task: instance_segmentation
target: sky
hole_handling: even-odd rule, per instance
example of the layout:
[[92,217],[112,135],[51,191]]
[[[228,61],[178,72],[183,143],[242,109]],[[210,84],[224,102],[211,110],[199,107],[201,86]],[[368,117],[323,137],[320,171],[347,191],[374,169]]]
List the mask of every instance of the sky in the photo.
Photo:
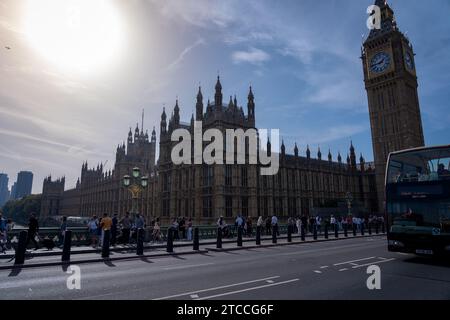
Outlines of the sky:
[[[216,76],[220,74],[225,100],[235,93],[245,112],[249,85],[255,93],[257,128],[280,129],[288,153],[292,153],[296,141],[303,156],[308,143],[314,156],[319,146],[325,155],[330,148],[335,159],[339,150],[345,159],[351,141],[368,162],[373,159],[367,100],[360,57],[363,34],[368,35],[366,10],[373,0],[226,0],[57,0],[59,5],[51,6],[55,0],[33,0],[0,0],[0,171],[9,174],[11,185],[20,169],[34,172],[33,193],[41,193],[43,178],[50,174],[54,177],[66,176],[66,188],[73,187],[80,174],[82,162],[87,160],[91,167],[103,162],[108,170],[113,166],[117,145],[126,139],[129,128],[135,127],[145,109],[145,126],[150,132],[155,125],[158,133],[161,112],[164,104],[170,114],[178,97],[183,121],[189,121],[195,109],[195,97],[200,83],[205,99],[213,99]],[[427,145],[450,144],[450,19],[450,1],[393,0],[389,3],[395,12],[399,27],[409,38],[414,46],[419,84],[419,96]]]

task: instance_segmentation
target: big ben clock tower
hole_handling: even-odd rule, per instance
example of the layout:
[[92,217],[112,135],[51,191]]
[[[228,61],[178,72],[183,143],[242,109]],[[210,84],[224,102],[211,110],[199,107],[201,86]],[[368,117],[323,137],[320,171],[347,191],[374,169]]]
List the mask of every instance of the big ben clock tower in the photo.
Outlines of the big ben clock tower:
[[373,150],[375,159],[377,188],[379,208],[380,212],[384,211],[384,183],[387,158],[390,152],[424,146],[424,137],[418,95],[418,86],[413,47],[403,33],[398,29],[393,11],[385,0],[376,0],[375,4],[381,8],[381,29],[372,29],[363,46],[362,58],[363,64],[365,86],[367,91],[371,126]]

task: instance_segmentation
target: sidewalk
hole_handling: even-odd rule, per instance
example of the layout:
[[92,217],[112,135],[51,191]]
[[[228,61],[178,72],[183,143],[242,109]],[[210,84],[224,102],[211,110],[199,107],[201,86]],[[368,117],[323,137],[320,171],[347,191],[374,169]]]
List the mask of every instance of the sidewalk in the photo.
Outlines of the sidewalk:
[[362,236],[358,234],[355,238],[351,233],[346,239],[342,234],[337,240],[331,233],[328,240],[322,235],[317,240],[313,240],[312,235],[307,236],[306,241],[301,241],[300,237],[296,236],[292,236],[292,242],[287,242],[287,236],[278,237],[277,244],[272,244],[272,237],[263,237],[261,240],[261,245],[256,245],[256,238],[249,238],[243,239],[243,247],[237,247],[237,239],[227,239],[223,241],[222,249],[216,249],[216,240],[204,240],[200,241],[200,251],[193,250],[193,246],[192,242],[178,242],[174,243],[174,253],[166,253],[166,244],[160,245],[148,245],[144,247],[144,255],[140,256],[136,255],[136,250],[135,246],[122,246],[112,247],[110,253],[110,257],[105,259],[101,257],[101,250],[93,249],[89,247],[76,247],[71,250],[71,261],[64,263],[61,260],[62,249],[56,249],[52,251],[27,251],[26,259],[24,265],[14,266],[14,253],[10,252],[6,255],[2,255],[0,261],[0,270],[5,270],[17,268],[26,268],[75,264],[93,263],[98,262],[111,263],[114,261],[137,259],[145,260],[149,258],[156,258],[192,254],[203,254],[209,251],[216,252],[241,250],[303,244],[310,243],[330,241],[342,241],[348,239],[353,239],[377,236],[383,236],[384,234],[375,234]]

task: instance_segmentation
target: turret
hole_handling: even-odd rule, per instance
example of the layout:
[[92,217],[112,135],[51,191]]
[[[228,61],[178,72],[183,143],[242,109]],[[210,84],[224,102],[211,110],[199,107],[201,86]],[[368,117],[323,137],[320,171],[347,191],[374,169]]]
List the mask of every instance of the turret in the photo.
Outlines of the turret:
[[248,118],[250,121],[254,121],[255,119],[255,106],[254,95],[252,89],[252,87],[250,86],[248,98],[248,106],[247,104],[248,112]]
[[215,88],[215,105],[218,106],[222,106],[223,99],[222,90],[222,86],[220,80],[220,76],[218,76],[217,81]]
[[196,112],[196,120],[199,121],[203,121],[203,96],[201,91],[201,87],[199,87],[199,90],[197,95]]
[[298,157],[299,155],[299,149],[297,145],[297,143],[295,143],[294,152],[295,157]]
[[161,134],[165,134],[167,131],[167,116],[165,110],[165,106],[163,109],[163,112],[161,116],[160,129]]

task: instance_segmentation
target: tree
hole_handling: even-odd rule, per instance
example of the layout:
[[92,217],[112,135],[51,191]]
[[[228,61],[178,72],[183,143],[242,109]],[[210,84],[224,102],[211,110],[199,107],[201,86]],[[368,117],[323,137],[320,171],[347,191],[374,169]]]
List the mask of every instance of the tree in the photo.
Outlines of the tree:
[[6,203],[3,208],[4,217],[9,218],[18,223],[26,225],[28,221],[29,217],[31,213],[35,213],[37,217],[39,217],[41,204],[41,195],[31,195],[18,200],[11,200]]

